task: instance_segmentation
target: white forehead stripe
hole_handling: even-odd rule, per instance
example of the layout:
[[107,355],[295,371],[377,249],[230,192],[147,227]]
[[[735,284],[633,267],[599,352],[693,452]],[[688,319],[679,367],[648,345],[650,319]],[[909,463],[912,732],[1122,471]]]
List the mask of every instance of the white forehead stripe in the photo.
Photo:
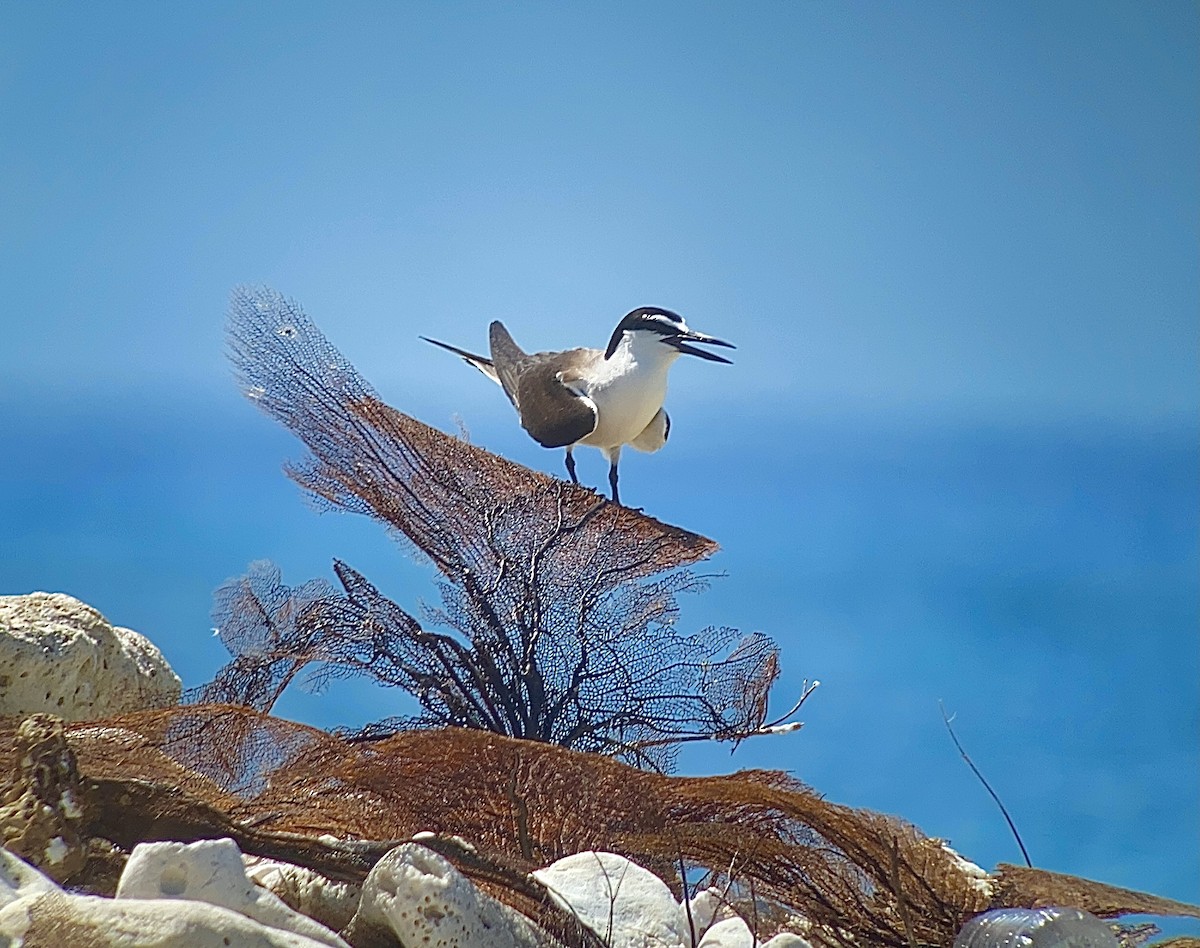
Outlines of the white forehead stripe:
[[654,329],[673,334],[686,329],[686,325],[682,318],[673,318],[664,313],[655,313],[642,316],[639,321],[647,329]]

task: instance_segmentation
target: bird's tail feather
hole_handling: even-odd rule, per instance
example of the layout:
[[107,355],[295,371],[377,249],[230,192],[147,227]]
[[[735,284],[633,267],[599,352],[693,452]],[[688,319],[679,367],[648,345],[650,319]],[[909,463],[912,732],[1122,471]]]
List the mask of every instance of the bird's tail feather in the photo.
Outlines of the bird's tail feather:
[[472,353],[454,346],[421,335],[422,340],[449,351],[457,355],[470,365],[476,368],[493,381],[500,385],[500,381],[492,360],[488,357]]

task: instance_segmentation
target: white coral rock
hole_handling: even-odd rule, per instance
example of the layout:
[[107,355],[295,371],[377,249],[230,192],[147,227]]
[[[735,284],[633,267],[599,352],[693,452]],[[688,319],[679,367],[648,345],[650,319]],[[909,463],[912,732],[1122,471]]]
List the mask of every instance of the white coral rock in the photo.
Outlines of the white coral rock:
[[740,917],[732,917],[719,922],[707,930],[699,943],[698,948],[756,948],[757,944],[748,926]]
[[47,712],[71,721],[96,719],[143,709],[177,705],[182,684],[159,650],[139,633],[111,625],[98,611],[68,594],[37,592],[26,595],[0,596],[0,715],[25,715]]
[[299,948],[322,948],[326,943],[296,933],[268,927],[231,910],[207,903],[168,899],[109,899],[97,896],[71,895],[56,889],[22,898],[0,908],[0,944],[39,948],[63,948],[86,945],[90,948]]
[[311,941],[335,948],[347,948],[346,943],[327,928],[291,909],[272,893],[251,883],[244,870],[240,851],[230,838],[191,843],[167,842],[141,843],[134,848],[118,883],[116,899],[165,899],[199,901],[229,909],[271,928],[298,934]]
[[535,871],[532,875],[546,887],[555,901],[574,914],[613,948],[681,948],[694,944],[692,927],[698,940],[709,924],[720,900],[715,890],[705,890],[691,901],[692,918],[689,925],[688,912],[674,897],[670,889],[658,876],[617,854],[589,851],[562,858],[548,867]]
[[390,932],[401,944],[436,948],[548,948],[558,943],[521,914],[481,892],[443,857],[415,843],[404,843],[389,851],[373,868],[365,881],[360,909],[345,934],[353,943],[373,943],[379,932]]
[[57,890],[59,886],[37,869],[6,849],[0,847],[0,908],[21,898]]
[[793,933],[781,933],[764,942],[756,940],[750,928],[741,917],[733,916],[717,923],[707,930],[698,944],[698,948],[812,948],[808,942]]
[[359,905],[362,887],[354,883],[335,881],[309,868],[279,861],[251,856],[243,856],[247,877],[254,883],[278,896],[286,905],[332,930],[339,931],[349,923]]

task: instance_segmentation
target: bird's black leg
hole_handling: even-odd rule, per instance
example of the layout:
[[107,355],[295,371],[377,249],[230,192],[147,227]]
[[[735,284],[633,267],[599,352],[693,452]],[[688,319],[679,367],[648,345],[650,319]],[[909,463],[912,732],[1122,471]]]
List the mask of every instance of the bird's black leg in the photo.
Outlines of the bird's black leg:
[[620,505],[618,486],[618,459],[614,458],[611,463],[610,467],[609,478],[612,494],[612,499],[614,503]]
[[572,450],[569,446],[566,450],[565,461],[566,467],[572,483],[577,484],[579,483],[576,473],[576,468]]

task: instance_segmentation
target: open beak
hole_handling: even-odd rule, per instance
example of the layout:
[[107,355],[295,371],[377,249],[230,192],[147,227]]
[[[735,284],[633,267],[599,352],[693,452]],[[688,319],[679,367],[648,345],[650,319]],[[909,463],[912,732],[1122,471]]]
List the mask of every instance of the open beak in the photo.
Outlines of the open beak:
[[662,341],[672,346],[682,353],[697,356],[706,360],[728,364],[732,364],[731,360],[688,344],[692,342],[715,346],[730,348],[737,348],[733,344],[701,333],[690,330],[673,336],[665,336]]

